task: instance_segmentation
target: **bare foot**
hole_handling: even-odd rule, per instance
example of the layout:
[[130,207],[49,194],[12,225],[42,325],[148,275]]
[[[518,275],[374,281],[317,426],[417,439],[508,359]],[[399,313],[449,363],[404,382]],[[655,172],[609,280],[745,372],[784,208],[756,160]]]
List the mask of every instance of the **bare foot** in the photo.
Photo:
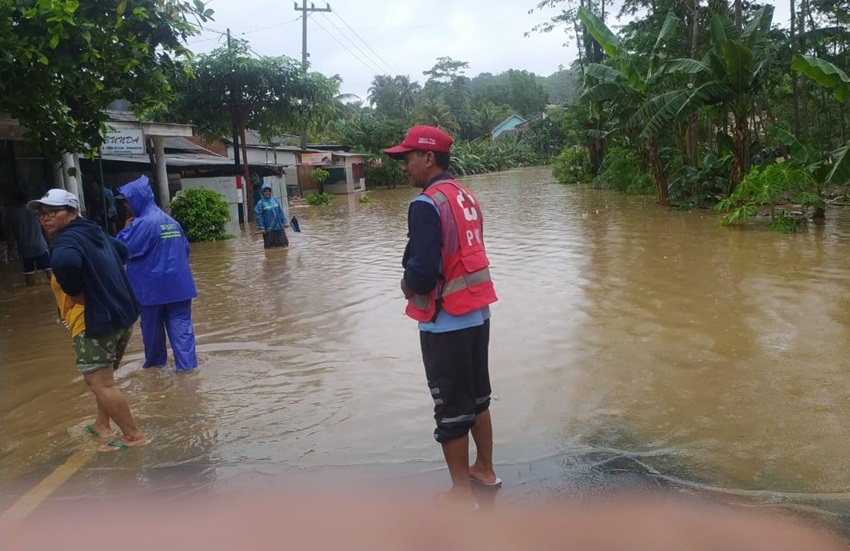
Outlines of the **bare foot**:
[[147,445],[150,441],[150,440],[143,436],[142,436],[134,440],[130,440],[125,437],[115,440],[113,440],[97,448],[99,452],[113,452],[134,447],[139,447]]

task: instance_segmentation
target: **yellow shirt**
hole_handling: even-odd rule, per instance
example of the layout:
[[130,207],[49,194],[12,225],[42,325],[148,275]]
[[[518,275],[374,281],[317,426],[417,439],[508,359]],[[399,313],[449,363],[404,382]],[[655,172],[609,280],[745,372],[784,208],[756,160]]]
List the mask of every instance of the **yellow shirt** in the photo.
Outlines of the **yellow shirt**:
[[74,302],[62,289],[55,277],[51,276],[51,287],[53,291],[58,305],[60,318],[71,333],[72,338],[84,332],[85,328],[84,313],[84,305]]

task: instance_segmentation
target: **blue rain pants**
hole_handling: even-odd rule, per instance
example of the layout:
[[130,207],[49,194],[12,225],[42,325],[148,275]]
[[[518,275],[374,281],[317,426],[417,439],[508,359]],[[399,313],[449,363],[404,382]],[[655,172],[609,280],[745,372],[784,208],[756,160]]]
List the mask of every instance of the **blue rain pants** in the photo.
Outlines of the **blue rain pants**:
[[141,325],[145,354],[144,368],[154,366],[161,367],[167,364],[166,331],[170,342],[177,370],[192,370],[198,366],[193,326],[191,318],[191,299],[182,301],[159,305],[147,306],[142,306],[141,315]]

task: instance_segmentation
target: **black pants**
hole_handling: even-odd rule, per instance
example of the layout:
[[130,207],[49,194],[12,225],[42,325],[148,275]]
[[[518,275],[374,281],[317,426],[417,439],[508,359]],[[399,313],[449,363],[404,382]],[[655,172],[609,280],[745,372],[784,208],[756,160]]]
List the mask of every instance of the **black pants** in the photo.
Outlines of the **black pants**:
[[488,366],[489,324],[488,319],[483,325],[445,333],[420,332],[420,341],[427,380],[434,403],[436,427],[434,434],[436,440],[441,443],[465,436],[474,424],[476,415],[488,410],[491,391]]
[[270,230],[263,233],[264,248],[287,247],[289,243],[286,234],[284,230]]

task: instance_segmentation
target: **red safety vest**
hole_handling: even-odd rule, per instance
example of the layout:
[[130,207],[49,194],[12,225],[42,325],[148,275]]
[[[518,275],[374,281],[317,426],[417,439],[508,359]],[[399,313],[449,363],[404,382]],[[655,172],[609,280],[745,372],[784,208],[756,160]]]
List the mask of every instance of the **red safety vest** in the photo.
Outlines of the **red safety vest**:
[[424,322],[433,321],[437,313],[437,299],[441,300],[441,307],[456,317],[473,311],[498,301],[489,272],[489,261],[485,252],[483,240],[483,218],[481,210],[473,194],[455,180],[441,180],[428,187],[423,193],[432,200],[437,207],[440,216],[443,244],[441,248],[443,271],[443,276],[436,289],[427,295],[415,295],[408,300],[406,314],[417,321]]

